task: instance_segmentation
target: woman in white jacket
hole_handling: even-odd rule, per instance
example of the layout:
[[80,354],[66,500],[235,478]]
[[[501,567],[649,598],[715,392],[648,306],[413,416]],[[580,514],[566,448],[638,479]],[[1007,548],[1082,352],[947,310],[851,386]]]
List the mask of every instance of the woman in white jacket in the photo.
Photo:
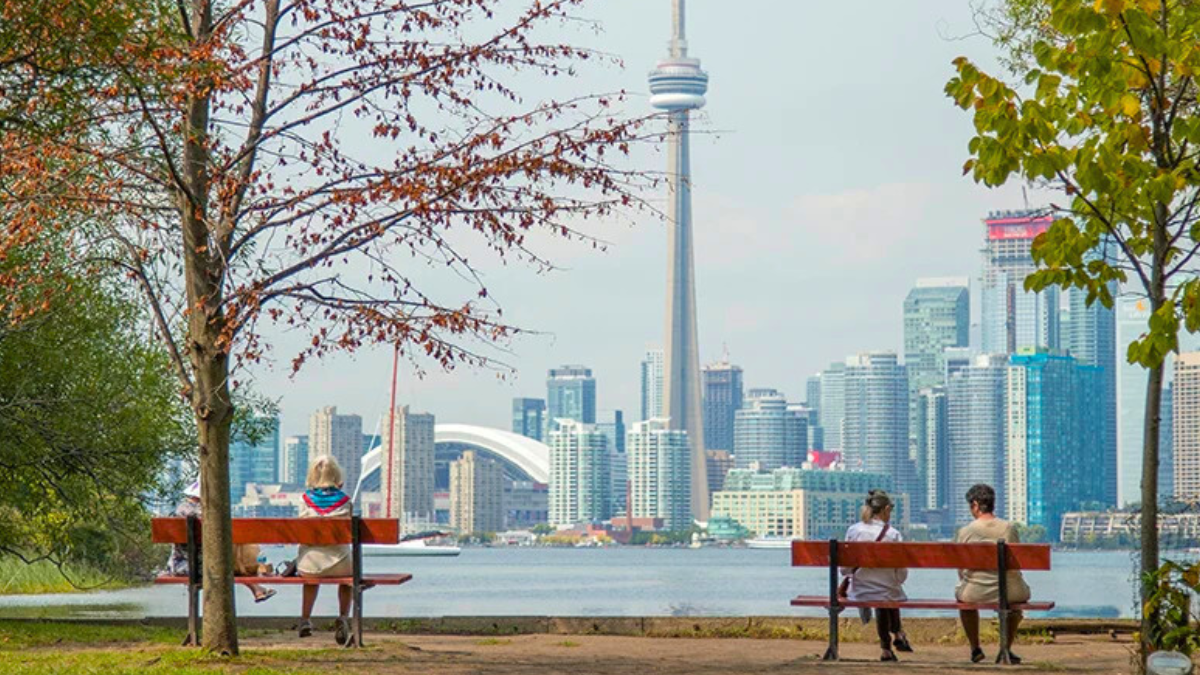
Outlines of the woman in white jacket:
[[[321,456],[311,466],[307,476],[305,493],[299,515],[303,518],[351,518],[353,511],[351,500],[342,490],[344,479],[343,470],[332,456]],[[316,546],[300,545],[296,565],[298,573],[306,577],[350,577],[353,572],[350,546],[344,545]],[[335,638],[338,645],[345,645],[350,638],[349,616],[352,604],[352,586],[341,583],[338,587],[339,616],[336,623]],[[300,638],[312,635],[311,615],[319,592],[319,585],[304,585],[302,599],[302,615],[299,631]]]
[[[908,599],[902,587],[908,576],[908,569],[860,568],[843,567],[840,572],[849,579],[848,599],[852,601],[900,602]],[[849,527],[845,537],[846,542],[901,542],[902,537],[899,531],[891,527],[890,522],[894,506],[888,494],[882,490],[871,490],[862,509],[862,521]],[[899,609],[882,609],[875,609],[877,629],[882,651],[881,661],[898,661],[892,647],[899,651],[912,652],[911,647],[902,629]]]

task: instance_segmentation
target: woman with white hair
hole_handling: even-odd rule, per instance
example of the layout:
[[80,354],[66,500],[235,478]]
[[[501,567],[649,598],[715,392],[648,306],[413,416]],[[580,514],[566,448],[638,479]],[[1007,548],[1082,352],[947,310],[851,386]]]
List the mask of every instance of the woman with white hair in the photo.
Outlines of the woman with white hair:
[[[299,515],[308,518],[350,518],[353,512],[351,500],[343,491],[344,477],[341,467],[333,457],[326,455],[318,458],[310,467],[306,481],[306,489]],[[295,567],[299,574],[306,577],[349,577],[354,573],[350,547],[346,545],[311,546],[301,545]],[[340,584],[338,588],[339,614],[336,625],[335,640],[340,645],[346,645],[351,636],[349,618],[353,597],[351,584]],[[304,585],[303,589],[302,618],[299,628],[299,637],[312,636],[311,616],[319,591],[319,585]]]
[[[902,602],[908,599],[902,587],[908,576],[908,569],[865,568],[852,568],[842,567],[841,571],[845,578],[838,592],[852,601],[881,602]],[[902,542],[901,532],[891,526],[890,522],[895,505],[884,490],[870,490],[862,510],[862,522],[852,524],[845,537],[846,542]],[[893,649],[911,653],[912,648],[901,626],[899,609],[879,608],[875,610],[876,625],[882,652],[880,661],[898,661]]]

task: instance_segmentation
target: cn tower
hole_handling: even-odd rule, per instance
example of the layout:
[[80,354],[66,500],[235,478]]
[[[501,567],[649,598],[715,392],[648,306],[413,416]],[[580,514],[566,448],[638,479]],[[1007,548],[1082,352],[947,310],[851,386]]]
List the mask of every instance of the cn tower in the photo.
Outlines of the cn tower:
[[668,113],[668,178],[670,191],[669,220],[668,283],[666,323],[664,415],[670,418],[670,428],[687,431],[691,447],[691,469],[690,496],[692,518],[707,522],[710,506],[707,479],[707,459],[704,445],[699,358],[696,323],[695,270],[693,251],[689,130],[689,113],[704,106],[709,76],[700,68],[700,60],[689,57],[685,33],[686,0],[673,0],[673,32],[669,56],[650,73],[651,105]]

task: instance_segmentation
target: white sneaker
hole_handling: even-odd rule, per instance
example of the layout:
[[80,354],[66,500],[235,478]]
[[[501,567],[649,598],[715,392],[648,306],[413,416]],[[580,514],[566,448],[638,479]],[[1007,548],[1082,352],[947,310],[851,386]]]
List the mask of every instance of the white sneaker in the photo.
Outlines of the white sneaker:
[[335,639],[336,643],[340,646],[346,646],[350,643],[352,636],[350,622],[346,617],[339,617],[336,622]]

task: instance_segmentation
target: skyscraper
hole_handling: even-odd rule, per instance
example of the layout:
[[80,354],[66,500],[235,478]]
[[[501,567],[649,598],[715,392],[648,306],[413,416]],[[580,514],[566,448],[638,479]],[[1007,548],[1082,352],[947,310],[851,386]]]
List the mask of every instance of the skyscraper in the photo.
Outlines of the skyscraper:
[[736,468],[750,468],[756,465],[760,471],[769,471],[783,467],[801,467],[807,458],[807,417],[796,410],[790,410],[785,395],[773,389],[751,389],[747,397],[747,405],[735,414],[733,450]]
[[649,78],[652,106],[668,112],[668,161],[667,174],[671,195],[668,210],[669,231],[666,327],[664,415],[672,428],[685,431],[690,441],[692,454],[690,496],[692,517],[706,522],[709,508],[702,413],[698,339],[696,325],[695,270],[693,248],[689,128],[689,112],[704,106],[708,79],[698,59],[690,58],[685,33],[685,0],[673,0],[673,35],[668,58],[660,62]]
[[1012,354],[1023,348],[1045,348],[1056,349],[1060,348],[1059,313],[1059,292],[1056,286],[1037,293],[1024,291],[1024,279],[1036,269],[1031,253],[1031,246],[1035,237],[1047,230],[1054,217],[1036,212],[1014,211],[993,213],[984,221],[986,229],[981,294],[982,352]]
[[362,418],[357,415],[338,415],[336,406],[328,406],[312,414],[310,418],[309,449],[309,465],[317,456],[332,455],[342,468],[345,475],[346,484],[352,494],[357,484],[361,468],[361,460],[363,447]]
[[240,498],[247,483],[266,484],[274,483],[278,478],[277,471],[281,453],[279,428],[280,422],[278,416],[269,419],[259,419],[258,433],[253,442],[248,438],[234,438],[230,444],[230,488],[232,496]]
[[543,440],[543,431],[546,425],[545,419],[546,405],[545,400],[537,398],[519,398],[512,399],[512,432],[539,441]]
[[[419,527],[434,520],[435,462],[435,417],[431,414],[412,413],[407,405],[395,408],[390,424],[386,420],[381,442],[384,459],[381,465],[381,484],[384,494],[384,512],[388,518],[400,518],[404,524]],[[390,464],[387,458],[390,452],[394,456]],[[392,446],[392,432],[396,440]]]
[[493,460],[479,456],[475,451],[469,450],[463,452],[460,458],[450,464],[450,524],[461,533],[499,532],[505,528],[504,489],[503,468]]
[[1185,352],[1178,355],[1174,364],[1172,419],[1174,494],[1177,501],[1194,502],[1200,499],[1200,352]]
[[[1103,472],[1103,505],[1117,506],[1117,382],[1115,314],[1113,309],[1104,307],[1098,300],[1089,307],[1086,302],[1086,293],[1073,288],[1069,293],[1070,323],[1066,330],[1068,351],[1082,365],[1095,366],[1101,369],[1100,376],[1103,397],[1093,403],[1092,420],[1102,422],[1104,429],[1101,454],[1104,463],[1100,468]],[[1116,295],[1117,289],[1115,281],[1109,289]]]
[[703,371],[704,389],[704,424],[705,448],[709,450],[721,450],[732,451],[734,440],[734,414],[743,407],[743,373],[740,367],[724,361],[706,366]]
[[918,280],[915,287],[911,289],[904,302],[904,338],[905,362],[912,394],[924,388],[942,385],[944,376],[946,348],[967,348],[969,337],[969,280],[965,278],[928,278]]
[[924,504],[914,505],[916,509],[940,510],[949,508],[952,497],[949,478],[950,465],[947,391],[944,386],[923,388],[917,392],[914,419],[916,428],[913,434],[916,442],[916,461],[918,465],[918,476],[921,481],[920,492],[924,498]]
[[810,376],[806,379],[806,394],[805,405],[819,415],[821,407],[821,373]]
[[554,420],[567,419],[593,425],[596,421],[596,382],[590,369],[580,365],[566,365],[549,371],[547,383],[548,394],[547,401],[547,428],[554,428]]
[[1174,456],[1174,384],[1169,384],[1164,388],[1160,412],[1160,436],[1158,484],[1159,498],[1160,505],[1175,501]]
[[603,520],[611,516],[611,487],[609,447],[606,435],[593,424],[584,424],[570,419],[558,418],[549,434],[550,462],[549,506],[549,523],[556,527],[567,527],[582,523]]
[[844,375],[846,366],[844,362],[834,362],[820,375],[820,401],[819,416],[824,435],[824,445],[826,451],[839,451],[843,450],[842,435],[845,407]]
[[691,509],[690,478],[692,472],[691,461],[694,456],[686,432],[670,428],[666,419],[657,419],[634,424],[627,438],[633,518],[660,518],[664,520],[664,527],[669,530],[684,530],[692,525]]
[[995,488],[997,495],[997,513],[1003,515],[1005,495],[1004,484],[1005,420],[1006,382],[1008,359],[1006,355],[984,355],[976,357],[972,365],[959,369],[950,377],[947,387],[947,418],[949,462],[948,471],[948,501],[953,523],[968,523],[972,518],[964,498],[970,487],[978,483],[989,484]]
[[610,516],[625,512],[626,504],[626,487],[628,478],[626,446],[627,438],[627,432],[622,410],[614,410],[612,414],[611,421],[598,423],[596,427],[605,435],[609,455],[610,477],[610,497],[611,501]]
[[641,405],[640,420],[644,420],[662,417],[663,413],[664,387],[664,365],[665,355],[662,349],[653,348],[647,350],[640,368],[641,392]]
[[[1148,371],[1138,364],[1129,364],[1126,356],[1129,345],[1148,331],[1149,303],[1143,298],[1121,297],[1116,299],[1115,321],[1116,325],[1116,377],[1117,493],[1118,507],[1141,502],[1140,490],[1144,431],[1144,417]],[[1179,352],[1200,351],[1200,334],[1189,333],[1181,327],[1179,338]],[[1167,354],[1164,364],[1164,407],[1173,373],[1174,352]],[[1169,430],[1160,423],[1160,464],[1170,437]],[[1160,500],[1168,497],[1162,490],[1163,481],[1159,480]],[[1166,419],[1160,410],[1160,420]]]
[[868,472],[893,476],[897,492],[913,496],[917,490],[914,468],[909,455],[909,414],[907,372],[894,352],[870,352],[847,358],[844,376],[844,419],[842,445],[843,458],[850,467]]
[[281,484],[299,486],[305,483],[309,457],[309,437],[305,435],[287,437],[284,442],[283,449],[279,466],[277,479]]
[[1005,517],[1017,523],[1042,526],[1050,537],[1057,539],[1063,514],[1101,500],[1104,493],[1102,462],[1104,427],[1094,419],[1094,402],[1102,396],[1101,368],[1079,365],[1073,357],[1044,350],[1026,349],[1011,356],[1006,379]]

